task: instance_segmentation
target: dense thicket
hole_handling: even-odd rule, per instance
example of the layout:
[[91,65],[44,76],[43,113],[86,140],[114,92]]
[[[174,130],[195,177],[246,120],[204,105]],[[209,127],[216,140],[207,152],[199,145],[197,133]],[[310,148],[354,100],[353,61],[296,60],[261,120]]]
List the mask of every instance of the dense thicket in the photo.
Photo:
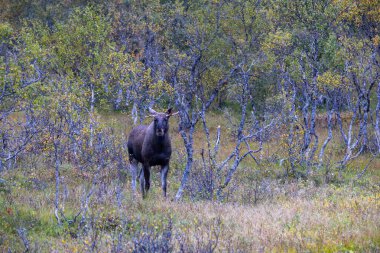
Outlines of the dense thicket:
[[[16,112],[24,112],[27,117],[41,117],[55,125],[58,118],[67,113],[73,122],[83,120],[80,115],[88,117],[91,137],[94,130],[94,110],[131,110],[136,123],[144,118],[147,107],[156,104],[160,106],[175,105],[181,116],[180,128],[189,158],[185,172],[191,169],[194,128],[209,109],[226,108],[242,115],[240,125],[236,130],[238,142],[253,136],[243,136],[245,129],[264,127],[265,123],[281,115],[274,125],[286,124],[287,132],[288,162],[294,174],[296,164],[311,163],[315,160],[322,164],[324,149],[331,138],[332,116],[339,126],[346,150],[341,162],[342,167],[352,158],[365,151],[377,154],[380,148],[379,113],[379,56],[380,48],[379,25],[379,3],[375,1],[243,1],[112,1],[105,3],[86,1],[55,2],[49,1],[2,1],[1,24],[1,110],[2,136],[1,169],[21,152],[28,141],[47,125],[33,118],[27,131],[16,138],[14,122],[9,121]],[[330,131],[326,140],[320,140],[316,131],[318,120],[327,126]],[[12,133],[17,140],[14,147],[10,144]],[[19,127],[25,127],[25,122],[19,122]],[[342,114],[351,116],[344,121]],[[319,151],[320,142],[324,143]]]

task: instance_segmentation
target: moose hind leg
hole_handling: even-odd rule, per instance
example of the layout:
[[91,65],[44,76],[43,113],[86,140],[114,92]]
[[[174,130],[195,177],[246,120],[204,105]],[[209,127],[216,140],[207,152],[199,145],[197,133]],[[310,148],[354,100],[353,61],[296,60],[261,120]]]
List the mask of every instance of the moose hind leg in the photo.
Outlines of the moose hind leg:
[[130,170],[132,178],[132,183],[131,181],[133,193],[135,193],[136,189],[136,184],[138,169],[138,161],[136,159],[132,159],[130,162]]
[[161,181],[163,193],[163,196],[166,197],[167,189],[167,177],[169,169],[169,164],[165,165],[164,164],[161,168]]

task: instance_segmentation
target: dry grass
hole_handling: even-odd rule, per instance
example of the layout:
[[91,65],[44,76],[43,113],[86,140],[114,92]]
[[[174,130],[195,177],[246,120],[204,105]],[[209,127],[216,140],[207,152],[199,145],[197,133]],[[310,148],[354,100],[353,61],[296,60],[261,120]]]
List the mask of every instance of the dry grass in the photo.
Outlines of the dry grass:
[[[331,201],[321,198],[310,200],[306,198],[292,198],[282,202],[272,203],[264,203],[254,207],[226,204],[200,203],[191,204],[187,203],[179,205],[169,205],[179,215],[179,219],[189,219],[210,220],[216,217],[221,217],[224,227],[222,242],[231,242],[246,251],[255,251],[262,250],[267,251],[302,250],[325,251],[329,249],[334,250],[368,248],[374,245],[379,238],[380,216],[379,196],[375,197],[371,196],[366,198],[360,197],[352,197]],[[222,249],[228,245],[220,245]],[[168,208],[164,205],[163,209]]]
[[[268,252],[297,251],[330,252],[354,250],[355,251],[377,251],[380,246],[380,196],[378,188],[367,189],[350,185],[337,187],[333,185],[316,187],[311,183],[292,183],[279,185],[275,195],[271,198],[254,205],[245,205],[234,203],[223,203],[208,201],[192,201],[175,202],[163,199],[158,184],[154,184],[147,200],[132,200],[128,182],[123,189],[123,209],[119,210],[116,203],[115,190],[119,182],[110,179],[116,176],[112,173],[105,172],[104,184],[97,188],[90,208],[91,214],[97,222],[103,226],[113,222],[119,227],[122,219],[162,229],[169,218],[173,220],[173,235],[186,235],[187,242],[195,244],[200,237],[208,241],[219,237],[216,250],[223,252],[233,249],[238,249],[245,252],[261,251]],[[27,227],[31,241],[37,242],[40,248],[48,251],[46,245],[61,252],[69,252],[75,250],[81,252],[89,248],[94,235],[90,233],[79,238],[72,238],[69,233],[70,228],[54,231],[55,221],[53,213],[54,186],[51,182],[46,189],[40,190],[31,185],[19,185],[28,178],[12,178],[18,183],[5,200],[1,194],[2,206],[0,212],[3,218],[2,224]],[[67,185],[68,196],[65,202],[64,210],[69,217],[79,209],[81,198],[87,187],[84,182],[78,184],[78,180],[72,180],[70,185]],[[101,252],[110,252],[115,239],[115,231],[111,229],[100,230],[98,247]],[[12,232],[12,228],[6,228],[0,235],[5,241],[0,247],[2,251],[13,245],[20,244],[20,239]],[[78,178],[79,174],[65,174],[65,179]],[[178,249],[178,243],[173,239],[174,249]],[[4,177],[10,179],[15,173],[10,173]],[[44,172],[46,179],[52,179],[53,175],[47,176]],[[175,194],[171,190],[170,197]],[[220,232],[217,237],[215,231]]]

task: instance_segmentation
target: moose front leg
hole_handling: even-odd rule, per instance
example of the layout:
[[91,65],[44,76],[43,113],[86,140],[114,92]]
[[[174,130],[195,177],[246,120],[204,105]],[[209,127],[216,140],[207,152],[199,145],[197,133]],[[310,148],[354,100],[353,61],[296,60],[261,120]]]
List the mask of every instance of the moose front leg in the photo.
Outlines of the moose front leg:
[[169,164],[161,166],[161,181],[163,193],[163,196],[166,197],[167,187],[167,177],[169,169]]
[[[150,166],[148,164],[144,164],[143,167],[143,176],[145,183],[145,190],[143,196],[144,198],[145,196],[145,195],[148,191],[150,188]],[[143,189],[143,185],[141,185],[142,191]]]
[[139,180],[141,192],[143,198],[145,198],[145,183],[144,170],[142,167],[139,174]]

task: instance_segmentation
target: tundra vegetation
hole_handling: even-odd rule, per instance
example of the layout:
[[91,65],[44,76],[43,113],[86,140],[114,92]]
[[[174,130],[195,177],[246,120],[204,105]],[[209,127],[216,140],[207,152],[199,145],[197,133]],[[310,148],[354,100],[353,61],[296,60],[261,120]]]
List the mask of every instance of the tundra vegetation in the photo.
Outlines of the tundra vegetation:
[[[380,2],[364,0],[250,0],[217,1],[154,0],[66,1],[31,0],[17,1],[2,0],[0,14],[0,252],[272,252],[342,252],[351,251],[380,252]],[[166,198],[162,196],[158,169],[152,168],[150,194],[144,199],[133,197],[128,150],[128,134],[135,126],[152,122],[146,118],[149,106],[161,111],[172,106],[178,114],[170,120],[172,148]]]

